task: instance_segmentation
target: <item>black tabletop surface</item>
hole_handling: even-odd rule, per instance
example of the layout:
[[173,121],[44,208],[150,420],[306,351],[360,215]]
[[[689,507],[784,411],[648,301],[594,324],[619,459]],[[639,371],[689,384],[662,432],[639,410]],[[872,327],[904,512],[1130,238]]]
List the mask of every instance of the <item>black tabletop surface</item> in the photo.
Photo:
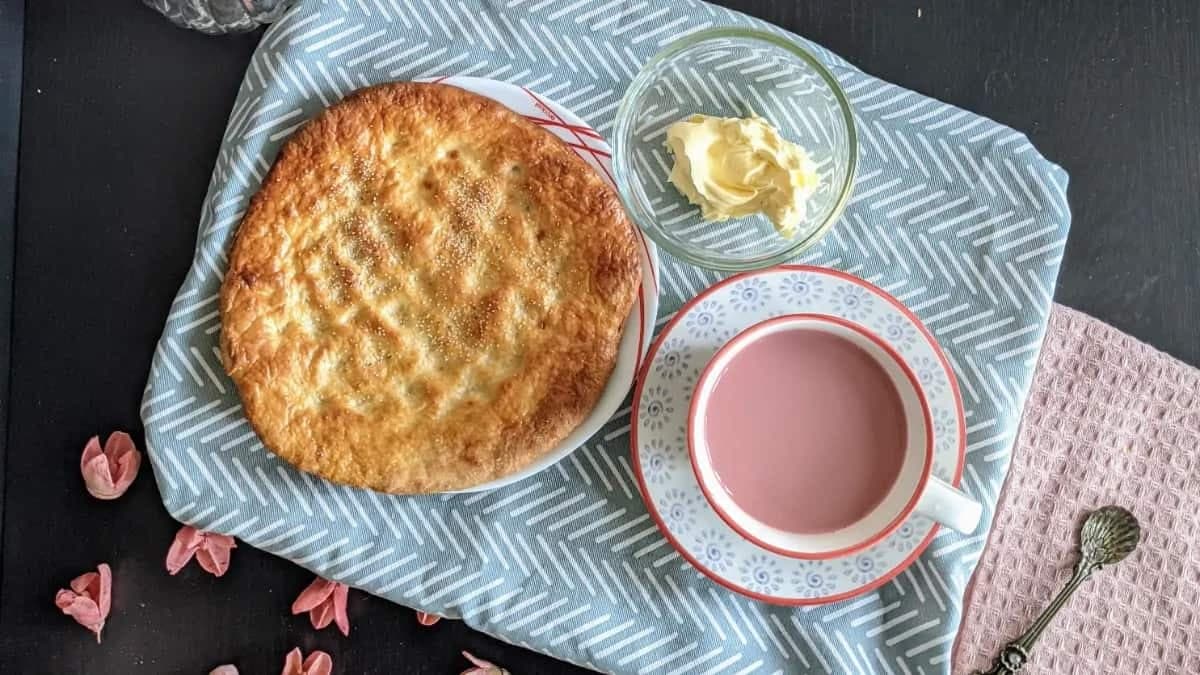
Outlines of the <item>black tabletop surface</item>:
[[[0,422],[8,421],[4,458],[0,596],[0,673],[202,673],[222,662],[237,662],[245,673],[274,673],[290,647],[327,650],[342,673],[453,673],[466,665],[456,652],[466,648],[521,673],[570,673],[567,665],[487,638],[454,621],[422,629],[408,610],[354,591],[350,599],[351,638],[313,629],[286,611],[309,575],[290,563],[245,547],[236,549],[230,573],[218,580],[193,567],[168,578],[162,560],[177,526],[164,511],[148,469],[121,501],[103,504],[86,496],[78,476],[78,455],[86,437],[120,427],[141,434],[137,407],[167,308],[190,262],[200,208],[228,112],[258,34],[213,38],[175,28],[134,0],[33,0],[24,7],[24,45],[21,41],[22,0],[0,0],[0,369],[12,358],[8,376],[0,378]],[[1027,134],[1042,153],[1068,169],[1074,219],[1055,299],[1099,317],[1194,365],[1200,359],[1200,3],[1114,0],[1023,0],[989,4],[936,0],[737,0],[726,3],[812,38],[880,77],[999,120]],[[102,560],[113,563],[117,577],[113,612],[100,646],[53,606],[54,590]]]

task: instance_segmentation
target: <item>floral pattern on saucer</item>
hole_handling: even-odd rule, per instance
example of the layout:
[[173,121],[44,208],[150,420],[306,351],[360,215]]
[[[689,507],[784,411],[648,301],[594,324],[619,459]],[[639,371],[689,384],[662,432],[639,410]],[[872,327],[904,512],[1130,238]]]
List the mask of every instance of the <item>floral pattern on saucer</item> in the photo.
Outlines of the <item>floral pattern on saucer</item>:
[[792,592],[793,596],[805,599],[818,599],[832,595],[836,592],[839,578],[839,572],[831,563],[824,561],[805,561],[796,566],[792,573]]
[[698,487],[683,436],[694,385],[711,356],[734,335],[766,318],[795,313],[831,314],[856,322],[884,338],[913,369],[930,403],[934,433],[934,474],[949,481],[961,470],[964,430],[952,375],[937,346],[912,315],[882,291],[858,279],[833,270],[799,266],[783,266],[736,276],[711,288],[679,312],[653,345],[634,407],[634,467],[645,487],[648,507],[673,544],[698,570],[729,588],[763,600],[785,604],[819,604],[848,598],[876,587],[902,571],[928,543],[935,526],[928,518],[912,515],[892,534],[862,552],[828,560],[799,560],[771,553],[738,536],[713,510]]
[[699,370],[693,367],[694,357],[685,340],[680,337],[669,339],[662,347],[663,353],[661,358],[654,365],[655,374],[666,380],[676,380],[694,375]]
[[770,595],[780,592],[784,585],[785,577],[782,567],[774,556],[763,554],[756,554],[740,562],[738,569],[740,574],[739,579],[746,588],[757,593]]

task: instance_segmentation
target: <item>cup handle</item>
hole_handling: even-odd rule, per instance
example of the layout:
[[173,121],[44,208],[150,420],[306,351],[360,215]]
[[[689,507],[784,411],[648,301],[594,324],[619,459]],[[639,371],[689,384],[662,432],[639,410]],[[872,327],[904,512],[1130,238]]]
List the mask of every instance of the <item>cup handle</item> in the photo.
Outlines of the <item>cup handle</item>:
[[982,511],[982,505],[953,486],[931,475],[924,491],[917,504],[916,512],[929,518],[962,534],[972,534],[980,522]]

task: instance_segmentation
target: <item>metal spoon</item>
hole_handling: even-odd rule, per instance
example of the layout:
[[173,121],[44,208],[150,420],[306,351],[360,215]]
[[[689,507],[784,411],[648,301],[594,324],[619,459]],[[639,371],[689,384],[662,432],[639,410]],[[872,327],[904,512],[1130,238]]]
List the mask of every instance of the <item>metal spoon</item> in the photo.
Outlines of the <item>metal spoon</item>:
[[1107,565],[1115,564],[1130,554],[1137,546],[1140,536],[1140,527],[1136,518],[1126,509],[1116,506],[1106,506],[1089,513],[1080,530],[1080,557],[1069,581],[1027,631],[1015,641],[1008,643],[997,657],[991,670],[984,674],[977,671],[975,675],[1002,675],[1016,673],[1028,662],[1030,650],[1043,631],[1077,588],[1094,572]]

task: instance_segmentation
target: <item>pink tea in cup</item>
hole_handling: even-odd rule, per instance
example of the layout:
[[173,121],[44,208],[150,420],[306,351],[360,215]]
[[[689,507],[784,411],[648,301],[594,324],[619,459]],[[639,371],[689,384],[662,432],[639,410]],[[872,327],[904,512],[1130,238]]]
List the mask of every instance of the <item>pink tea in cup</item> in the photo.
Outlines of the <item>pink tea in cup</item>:
[[844,337],[823,330],[798,328],[765,334],[742,347],[716,375],[701,422],[709,461],[718,480],[733,502],[753,518],[784,531],[809,534],[833,532],[852,525],[875,510],[890,491],[904,465],[908,433],[903,402],[888,373],[871,354]]

